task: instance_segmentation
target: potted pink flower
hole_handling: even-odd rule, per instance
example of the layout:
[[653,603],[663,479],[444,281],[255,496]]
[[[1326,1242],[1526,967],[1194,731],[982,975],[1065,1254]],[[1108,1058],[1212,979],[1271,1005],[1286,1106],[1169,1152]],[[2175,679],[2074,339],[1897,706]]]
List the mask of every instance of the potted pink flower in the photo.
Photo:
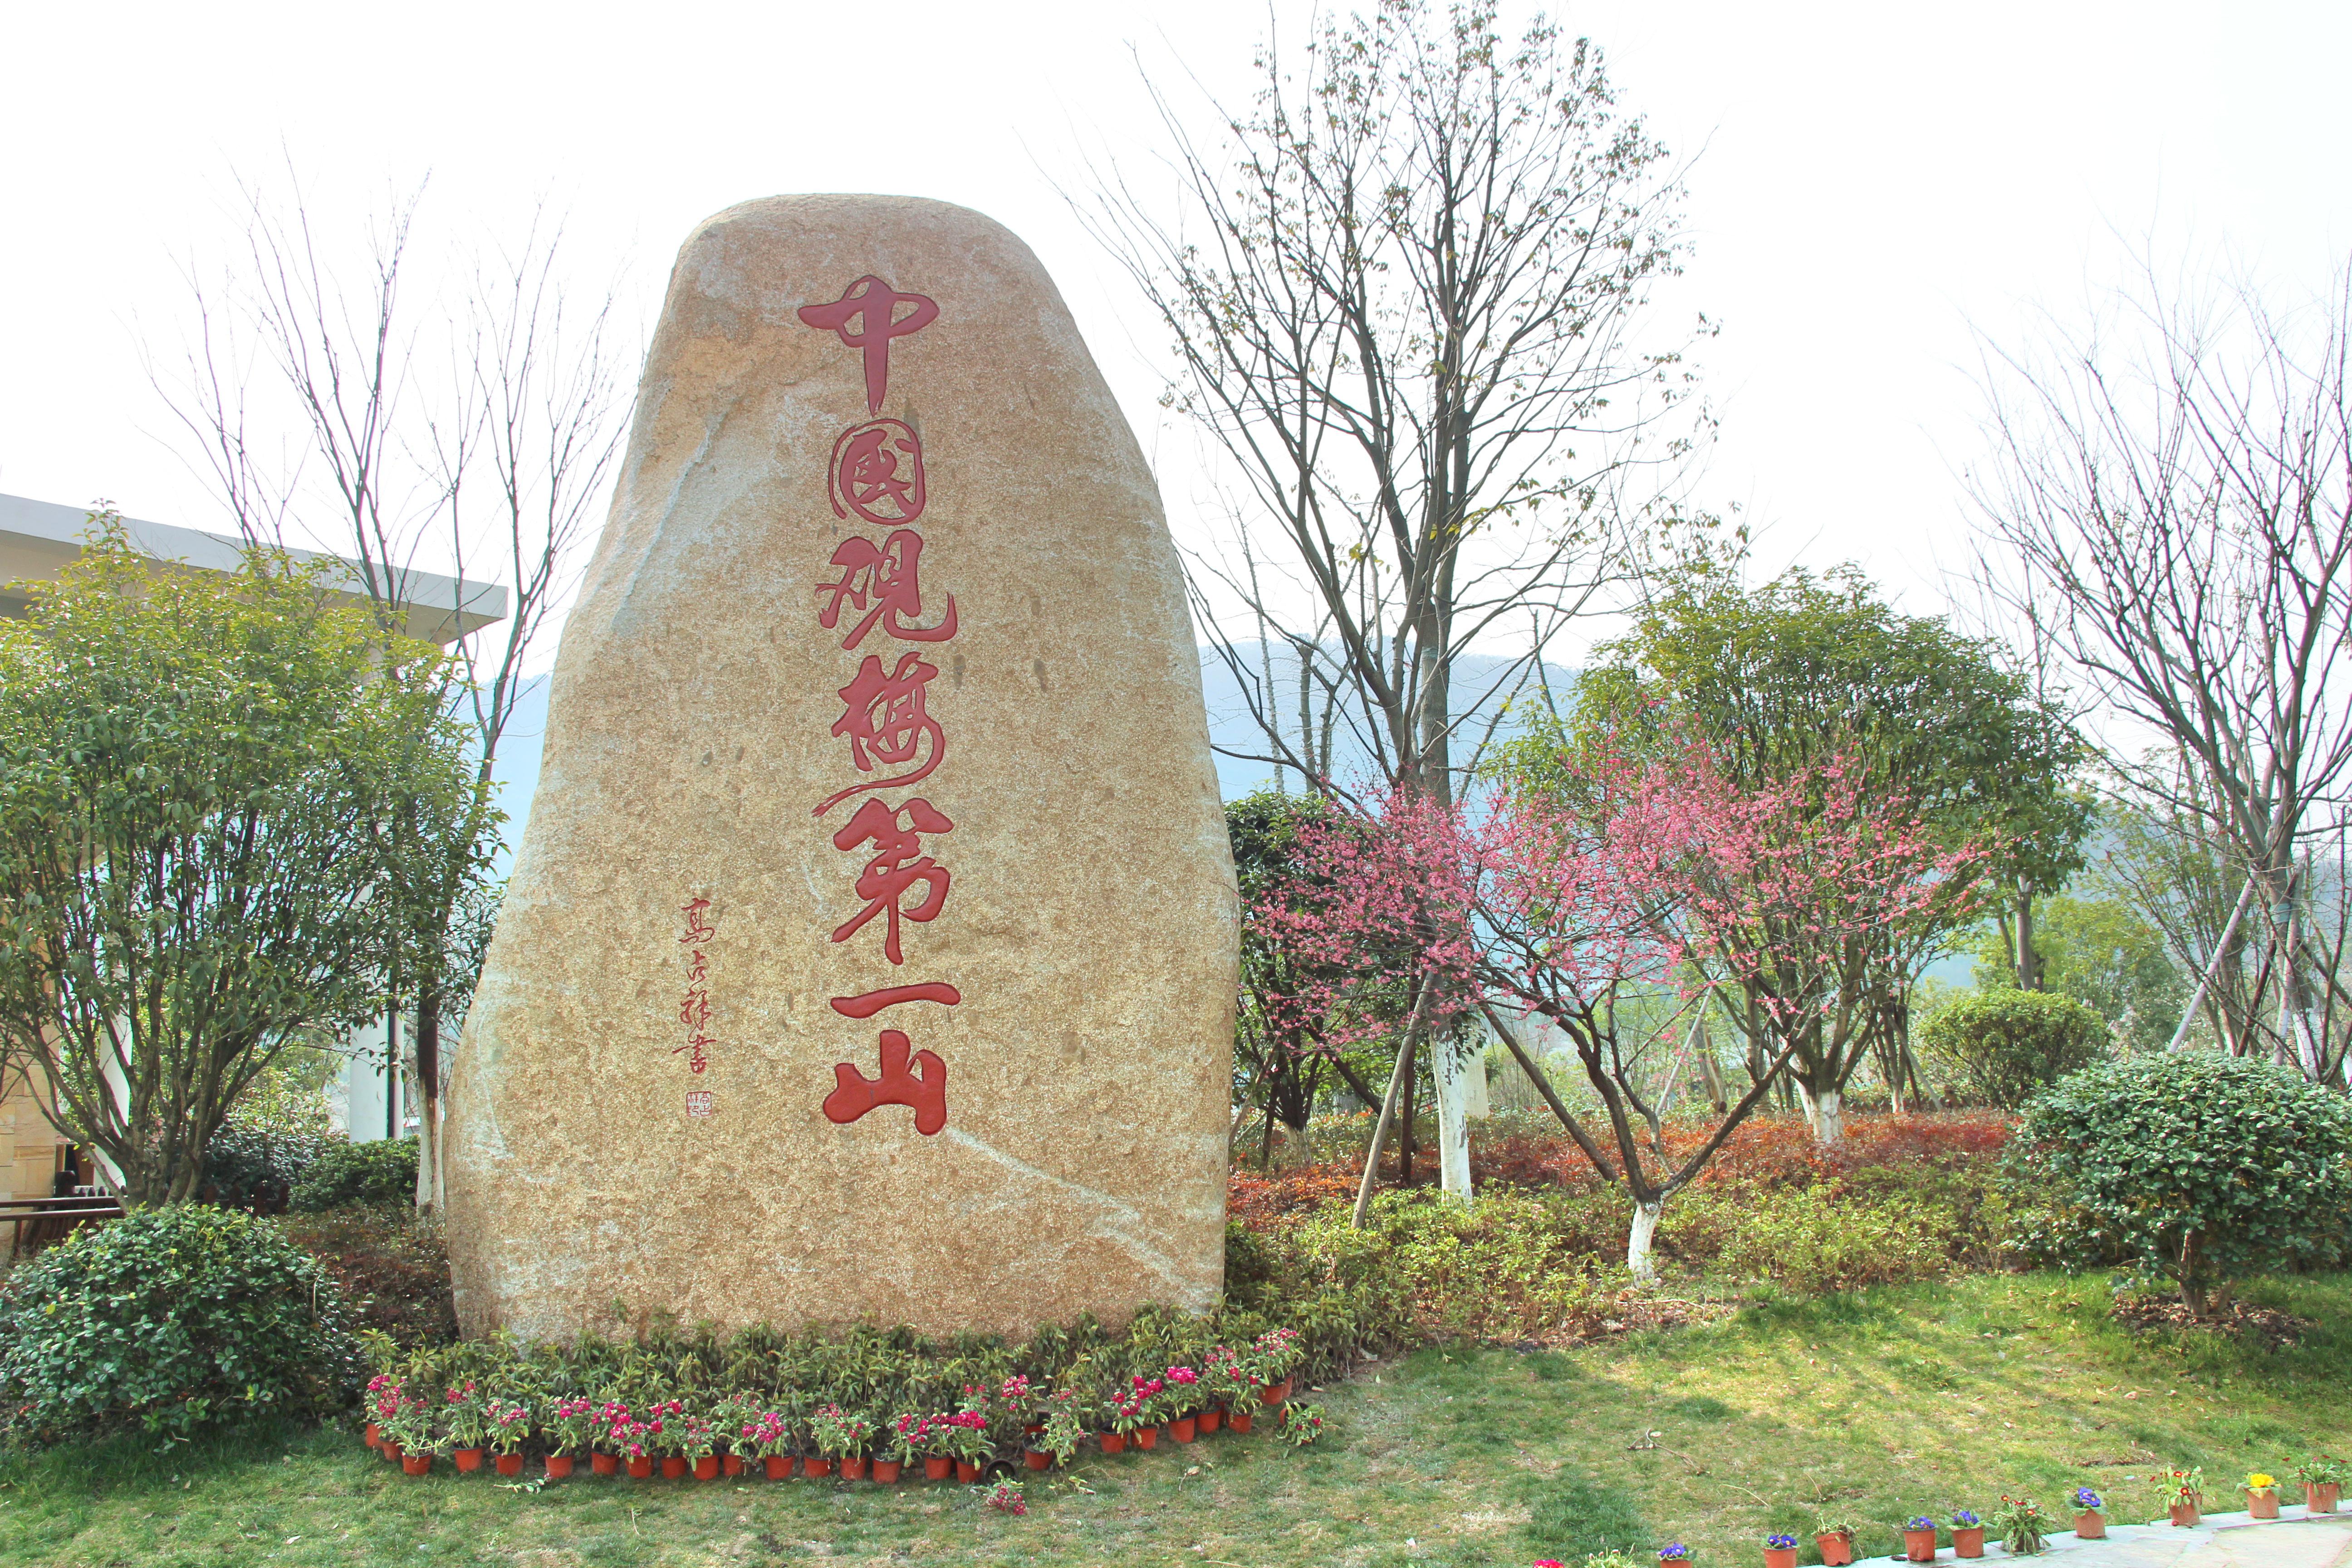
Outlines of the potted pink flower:
[[549,1450],[545,1460],[546,1473],[550,1479],[562,1479],[571,1475],[578,1455],[591,1448],[598,1408],[586,1396],[557,1399],[551,1405],[549,1418],[541,1425]]
[[520,1448],[532,1429],[529,1407],[518,1402],[504,1402],[493,1397],[488,1402],[486,1414],[489,1445],[495,1455],[497,1474],[511,1477],[520,1473],[522,1459]]
[[993,1449],[989,1432],[989,1418],[983,1410],[968,1407],[942,1419],[945,1428],[941,1445],[954,1462],[957,1479],[967,1484],[977,1481]]
[[1262,1404],[1275,1405],[1289,1395],[1291,1385],[1291,1374],[1304,1355],[1297,1331],[1283,1327],[1260,1335],[1254,1344],[1255,1371]]
[[[1259,1385],[1253,1358],[1224,1346],[1217,1346],[1203,1360],[1202,1373],[1213,1397],[1223,1402],[1223,1423],[1238,1434],[1248,1434],[1252,1429],[1255,1407],[1259,1403],[1257,1393]],[[1204,1424],[1202,1430],[1215,1429]]]
[[883,1436],[881,1452],[875,1458],[872,1467],[872,1479],[878,1484],[891,1484],[898,1480],[903,1467],[913,1462],[925,1449],[925,1420],[919,1414],[901,1413],[892,1418]]
[[1177,1443],[1192,1443],[1196,1436],[1195,1414],[1202,1405],[1202,1390],[1199,1374],[1192,1367],[1177,1365],[1166,1369],[1163,1391],[1160,1396],[1160,1409],[1171,1435]]
[[1132,1376],[1127,1405],[1131,1407],[1131,1415],[1123,1428],[1133,1446],[1146,1452],[1154,1449],[1159,1436],[1160,1402],[1166,1386],[1164,1379]]
[[829,1403],[820,1407],[810,1419],[814,1443],[821,1458],[821,1468],[803,1467],[803,1473],[814,1476],[825,1475],[836,1462],[845,1479],[863,1479],[866,1469],[866,1448],[871,1426],[864,1416],[847,1412],[836,1404]]
[[449,1386],[445,1392],[442,1420],[456,1467],[462,1473],[470,1473],[480,1468],[488,1435],[487,1404],[474,1381],[468,1380],[461,1385]]

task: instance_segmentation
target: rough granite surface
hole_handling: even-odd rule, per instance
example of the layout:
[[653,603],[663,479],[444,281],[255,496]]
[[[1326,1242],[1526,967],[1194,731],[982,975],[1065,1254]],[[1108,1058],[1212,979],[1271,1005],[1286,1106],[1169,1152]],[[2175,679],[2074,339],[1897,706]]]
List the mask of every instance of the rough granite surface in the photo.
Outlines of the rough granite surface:
[[[683,246],[649,353],[615,499],[556,660],[541,784],[448,1086],[447,1225],[457,1309],[468,1333],[615,1331],[660,1313],[723,1325],[867,1322],[1014,1332],[1088,1311],[1116,1321],[1148,1301],[1206,1310],[1222,1288],[1225,1132],[1238,914],[1180,568],[1149,468],[1053,284],[1026,246],[992,220],[941,202],[881,196],[791,196],[746,203],[710,218]],[[920,626],[936,630],[952,594],[957,627],[944,641],[904,639],[887,620],[846,649],[859,609],[821,626],[844,542],[900,531],[836,514],[835,440],[878,417],[900,421],[921,448]],[[840,721],[866,655],[892,674],[909,653],[933,668],[920,696],[944,745],[929,777],[814,810],[834,792],[908,771],[857,764]],[[933,920],[901,921],[902,964],[887,955],[887,908],[840,942],[833,934],[874,902],[856,890],[879,842],[841,849],[833,838],[868,799],[901,814],[918,797],[953,826],[920,834],[920,851],[951,878]],[[887,1028],[945,1065],[947,1124],[926,1136],[908,1105],[883,1104],[844,1124],[824,1114],[840,1062],[876,1080]],[[869,412],[868,354],[799,318],[870,276],[937,303],[936,319],[889,342],[883,403]],[[830,1004],[887,987],[943,982],[961,1001],[899,1003],[860,1021]],[[914,912],[931,894],[919,882],[896,901]]]

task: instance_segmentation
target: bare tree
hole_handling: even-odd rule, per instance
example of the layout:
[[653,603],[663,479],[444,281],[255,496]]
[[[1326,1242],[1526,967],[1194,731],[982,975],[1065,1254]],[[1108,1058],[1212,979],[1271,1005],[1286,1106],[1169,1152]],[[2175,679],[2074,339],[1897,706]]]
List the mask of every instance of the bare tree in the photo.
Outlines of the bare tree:
[[[1194,605],[1215,650],[1246,696],[1265,743],[1250,756],[1331,788],[1329,731],[1336,722],[1381,775],[1447,800],[1475,755],[1454,745],[1465,722],[1487,724],[1538,668],[1547,647],[1618,568],[1628,484],[1687,449],[1656,423],[1688,390],[1678,352],[1643,353],[1629,341],[1656,282],[1677,270],[1680,187],[1639,121],[1621,117],[1598,50],[1539,21],[1514,46],[1498,34],[1492,5],[1383,0],[1372,15],[1324,26],[1296,84],[1272,45],[1258,56],[1264,83],[1245,114],[1222,110],[1223,146],[1206,147],[1153,88],[1172,151],[1181,217],[1114,179],[1090,215],[1093,227],[1150,298],[1173,340],[1181,368],[1169,401],[1198,422],[1244,497],[1232,549],[1193,558]],[[1466,653],[1509,645],[1473,692],[1454,689]]]
[[2178,298],[2146,267],[2134,300],[2097,330],[2058,337],[2053,355],[1996,353],[1995,462],[1970,481],[1990,533],[1981,570],[2030,637],[2061,649],[2127,732],[2108,738],[2104,760],[2133,798],[2196,832],[2252,883],[2262,937],[2243,1018],[2272,1011],[2275,1028],[2223,1027],[2233,1049],[2271,1048],[2320,1082],[2345,1084],[2346,1041],[2336,1035],[2334,944],[2315,926],[2312,866],[2336,859],[2352,784],[2352,272],[2305,310],[2278,311],[2243,285],[2211,301]]
[[[460,1016],[488,932],[482,883],[501,822],[492,781],[500,744],[525,689],[531,654],[572,588],[579,546],[601,500],[626,426],[609,289],[584,309],[572,302],[562,268],[562,230],[536,215],[516,247],[476,261],[455,309],[409,300],[416,195],[396,202],[372,230],[364,279],[350,285],[331,262],[300,197],[283,206],[248,187],[244,264],[217,289],[191,277],[202,329],[183,386],[164,389],[242,533],[257,542],[306,544],[344,554],[384,626],[455,640],[450,709],[469,720],[477,740],[476,789],[455,820],[415,814],[393,826],[448,852],[408,857],[429,880],[413,901],[426,914],[397,949],[394,994],[414,1001],[413,1073],[420,1110],[419,1207],[438,1205],[443,1025]],[[271,461],[248,435],[247,369],[256,356],[270,373],[268,391],[307,437],[294,458]],[[454,576],[457,584],[448,626],[418,626],[410,588],[420,570]],[[483,612],[502,596],[508,614],[492,621]]]

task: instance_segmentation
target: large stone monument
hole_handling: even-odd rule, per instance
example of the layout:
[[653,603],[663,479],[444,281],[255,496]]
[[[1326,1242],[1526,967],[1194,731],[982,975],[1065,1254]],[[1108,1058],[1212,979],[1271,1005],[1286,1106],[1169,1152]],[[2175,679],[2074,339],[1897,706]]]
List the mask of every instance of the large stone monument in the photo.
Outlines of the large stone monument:
[[625,468],[556,663],[541,782],[450,1085],[446,1215],[458,1311],[466,1329],[555,1335],[658,1311],[729,1325],[868,1322],[1015,1332],[1089,1311],[1114,1321],[1151,1300],[1203,1310],[1219,1293],[1237,910],[1179,565],[1148,467],[1049,278],[1019,239],[979,215],[935,201],[811,195],[746,203],[704,223],[681,250],[646,366]]

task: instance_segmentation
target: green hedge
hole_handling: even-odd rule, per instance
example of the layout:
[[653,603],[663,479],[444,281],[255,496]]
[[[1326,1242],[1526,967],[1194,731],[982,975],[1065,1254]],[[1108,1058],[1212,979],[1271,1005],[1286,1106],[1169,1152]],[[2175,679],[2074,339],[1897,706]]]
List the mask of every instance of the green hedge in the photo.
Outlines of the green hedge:
[[419,1148],[415,1139],[331,1142],[306,1169],[289,1194],[289,1206],[299,1212],[319,1212],[351,1205],[386,1206],[415,1202]]

